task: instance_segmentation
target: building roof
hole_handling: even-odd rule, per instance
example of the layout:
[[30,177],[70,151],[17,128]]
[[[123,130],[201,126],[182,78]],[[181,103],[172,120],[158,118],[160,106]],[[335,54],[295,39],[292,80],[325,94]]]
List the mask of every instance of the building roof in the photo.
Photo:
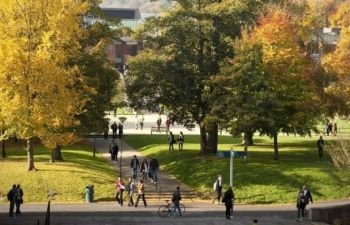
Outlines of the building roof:
[[137,20],[141,19],[140,13],[139,9],[115,8],[102,8],[102,10],[106,15],[108,17],[113,18],[117,18],[123,20],[125,19],[130,20]]

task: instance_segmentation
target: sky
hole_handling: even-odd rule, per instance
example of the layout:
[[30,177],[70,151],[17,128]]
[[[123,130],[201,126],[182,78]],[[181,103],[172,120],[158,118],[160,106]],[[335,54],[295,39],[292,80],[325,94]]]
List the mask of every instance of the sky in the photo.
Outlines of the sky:
[[154,1],[146,0],[103,0],[102,5],[101,3],[101,8],[139,8],[142,14],[143,13],[153,13],[161,11],[165,8],[167,8],[170,4],[170,0],[158,0]]

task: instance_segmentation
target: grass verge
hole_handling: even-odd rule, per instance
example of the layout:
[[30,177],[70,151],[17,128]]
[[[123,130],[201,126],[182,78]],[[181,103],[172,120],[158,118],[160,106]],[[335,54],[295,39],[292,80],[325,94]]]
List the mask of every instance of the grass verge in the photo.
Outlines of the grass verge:
[[[255,146],[249,147],[249,158],[247,163],[240,158],[234,159],[234,176],[233,180],[237,203],[250,204],[278,204],[295,202],[298,189],[304,184],[310,188],[316,201],[350,198],[350,171],[341,171],[334,167],[327,153],[321,161],[317,154],[316,138],[287,136],[279,136],[280,161],[273,160],[273,153],[272,140],[267,137],[255,137]],[[218,158],[214,156],[203,155],[199,153],[199,135],[189,135],[185,137],[184,151],[168,152],[167,135],[129,135],[124,140],[147,156],[156,154],[159,159],[162,168],[166,170],[182,182],[193,189],[202,197],[209,198],[213,195],[212,187],[217,175],[222,173],[226,189],[229,182],[229,158]],[[240,139],[227,136],[219,136],[219,150],[228,150],[232,147],[236,150],[243,150]],[[326,142],[335,139],[335,137],[326,137]]]
[[108,201],[113,199],[114,193],[114,182],[116,175],[116,171],[98,153],[94,159],[92,153],[91,146],[86,143],[77,144],[72,146],[64,147],[62,151],[64,159],[63,162],[49,163],[50,151],[38,145],[34,147],[35,166],[39,170],[35,172],[27,172],[27,162],[26,153],[23,149],[24,143],[7,145],[6,149],[8,158],[4,159],[0,159],[0,195],[6,195],[13,184],[21,184],[24,191],[24,203],[43,202],[47,202],[47,191],[53,191],[58,193],[54,202],[83,202],[85,195],[85,188],[88,183],[94,185],[95,193],[95,200],[100,201]]

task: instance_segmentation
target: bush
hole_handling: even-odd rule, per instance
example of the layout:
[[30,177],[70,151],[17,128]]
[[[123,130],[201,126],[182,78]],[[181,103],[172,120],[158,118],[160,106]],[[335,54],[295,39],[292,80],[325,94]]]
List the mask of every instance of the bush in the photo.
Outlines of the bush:
[[341,169],[350,169],[350,140],[347,140],[343,138],[339,138],[341,139],[337,142],[333,144],[331,144],[331,146],[328,150],[333,162],[335,166]]

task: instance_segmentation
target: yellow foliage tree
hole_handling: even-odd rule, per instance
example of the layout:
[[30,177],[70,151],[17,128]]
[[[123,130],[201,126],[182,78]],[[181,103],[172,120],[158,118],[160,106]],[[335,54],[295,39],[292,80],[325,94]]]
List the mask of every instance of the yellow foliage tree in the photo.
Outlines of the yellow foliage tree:
[[33,138],[40,138],[47,147],[52,148],[58,144],[65,143],[73,138],[73,127],[78,123],[75,118],[80,113],[86,101],[81,95],[82,91],[74,89],[75,85],[83,86],[84,81],[78,67],[69,63],[69,59],[78,54],[81,48],[79,38],[84,34],[81,25],[82,17],[87,10],[89,6],[85,1],[69,0],[9,0],[0,2],[0,114],[7,128],[5,133],[15,133],[18,137],[27,141],[28,170],[35,170],[32,141]]

